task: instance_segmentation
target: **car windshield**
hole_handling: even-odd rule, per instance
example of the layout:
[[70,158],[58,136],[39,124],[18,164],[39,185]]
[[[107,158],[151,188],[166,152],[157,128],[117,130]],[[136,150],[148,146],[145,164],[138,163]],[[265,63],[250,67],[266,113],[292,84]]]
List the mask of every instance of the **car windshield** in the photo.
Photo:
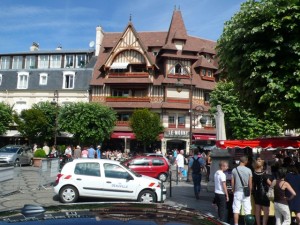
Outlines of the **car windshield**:
[[17,147],[4,147],[0,149],[0,153],[16,153],[17,152],[19,148]]
[[121,164],[128,170],[136,176],[139,177],[143,176],[141,174],[137,173],[136,172],[132,170],[127,166],[123,163]]

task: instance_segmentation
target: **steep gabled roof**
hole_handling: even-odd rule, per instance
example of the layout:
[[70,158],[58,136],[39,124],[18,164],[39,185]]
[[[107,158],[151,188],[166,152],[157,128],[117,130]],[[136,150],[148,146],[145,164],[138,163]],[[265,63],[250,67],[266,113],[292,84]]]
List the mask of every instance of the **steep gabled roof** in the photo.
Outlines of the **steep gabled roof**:
[[172,43],[173,40],[176,39],[182,40],[186,40],[188,36],[182,16],[181,11],[179,10],[174,10],[168,33],[166,40],[166,45]]

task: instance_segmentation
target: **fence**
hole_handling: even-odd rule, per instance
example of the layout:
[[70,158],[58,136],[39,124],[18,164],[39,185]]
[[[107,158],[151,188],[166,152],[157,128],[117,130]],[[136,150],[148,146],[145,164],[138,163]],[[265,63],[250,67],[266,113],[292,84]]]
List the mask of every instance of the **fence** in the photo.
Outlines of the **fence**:
[[54,184],[56,175],[59,171],[59,159],[56,158],[52,159],[48,159],[42,160],[40,167],[34,167],[28,166],[18,165],[14,167],[10,166],[6,167],[0,167],[0,197],[5,197],[13,194],[22,192],[26,193],[33,190],[38,190],[45,189],[50,187]]

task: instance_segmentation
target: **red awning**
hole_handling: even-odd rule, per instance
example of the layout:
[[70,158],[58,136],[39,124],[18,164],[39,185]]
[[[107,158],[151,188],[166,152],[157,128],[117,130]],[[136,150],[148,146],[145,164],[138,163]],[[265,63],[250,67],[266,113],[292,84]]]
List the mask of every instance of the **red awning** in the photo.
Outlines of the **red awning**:
[[300,139],[295,138],[291,139],[279,138],[265,138],[265,139],[245,140],[235,140],[217,141],[216,143],[217,147],[224,149],[237,147],[242,148],[250,147],[251,148],[259,147],[264,148],[286,148],[291,147],[296,148],[300,148]]
[[216,140],[216,136],[214,135],[193,135],[194,139],[197,140]]
[[131,139],[135,139],[135,135],[134,133],[126,132],[114,132],[113,134],[112,132],[111,138],[118,139],[125,139],[123,138]]

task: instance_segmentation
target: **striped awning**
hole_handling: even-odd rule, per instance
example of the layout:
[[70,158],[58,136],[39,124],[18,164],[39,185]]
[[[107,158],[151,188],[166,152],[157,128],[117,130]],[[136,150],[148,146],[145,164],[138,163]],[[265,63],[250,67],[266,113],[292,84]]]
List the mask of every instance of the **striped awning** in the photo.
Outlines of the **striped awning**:
[[126,69],[129,63],[127,62],[123,63],[125,62],[119,63],[121,62],[114,62],[110,67],[110,69]]

